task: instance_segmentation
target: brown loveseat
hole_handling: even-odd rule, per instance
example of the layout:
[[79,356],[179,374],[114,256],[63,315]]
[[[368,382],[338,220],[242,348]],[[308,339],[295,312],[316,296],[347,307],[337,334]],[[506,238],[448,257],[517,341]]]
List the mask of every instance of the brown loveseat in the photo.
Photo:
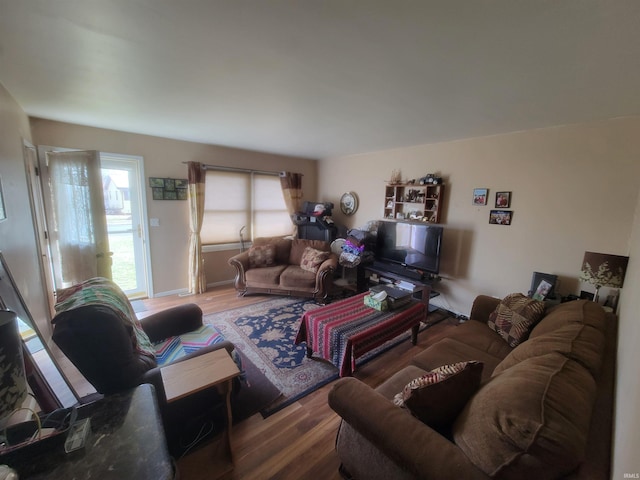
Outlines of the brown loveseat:
[[[229,259],[228,263],[235,268],[235,287],[240,295],[256,293],[308,297],[325,302],[329,295],[338,261],[338,256],[331,252],[329,243],[321,240],[291,239],[278,237],[274,238],[263,237],[255,239],[251,248]],[[305,259],[310,258],[310,262],[305,263]],[[324,252],[320,257],[317,251]]]
[[[348,478],[372,480],[379,479],[536,479],[574,478],[609,479],[616,338],[616,318],[591,301],[574,301],[551,307],[532,330],[528,339],[512,349],[486,322],[501,300],[481,295],[474,302],[469,321],[451,328],[451,335],[432,344],[413,358],[411,365],[398,372],[375,390],[354,378],[345,378],[337,381],[329,395],[329,404],[342,418],[336,445],[343,474]],[[434,430],[402,408],[395,406],[391,400],[408,382],[439,366],[467,360],[476,360],[485,363],[480,386],[447,429]]]

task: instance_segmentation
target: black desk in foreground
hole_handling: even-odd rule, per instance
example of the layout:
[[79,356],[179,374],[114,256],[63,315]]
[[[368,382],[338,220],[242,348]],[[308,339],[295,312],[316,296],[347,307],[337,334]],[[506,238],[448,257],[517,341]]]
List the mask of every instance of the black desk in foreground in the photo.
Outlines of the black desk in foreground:
[[146,384],[126,392],[108,396],[96,402],[78,407],[78,419],[90,417],[91,433],[83,449],[67,454],[63,451],[66,433],[60,434],[61,440],[50,438],[46,449],[38,448],[37,442],[3,456],[2,461],[17,471],[20,480],[36,479],[119,480],[169,480],[176,477],[167,446],[153,386]]

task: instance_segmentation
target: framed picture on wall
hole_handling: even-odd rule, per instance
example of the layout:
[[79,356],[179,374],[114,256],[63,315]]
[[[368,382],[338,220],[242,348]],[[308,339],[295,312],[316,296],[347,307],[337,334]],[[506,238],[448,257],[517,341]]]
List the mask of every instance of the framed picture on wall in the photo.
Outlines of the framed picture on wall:
[[511,205],[511,192],[508,192],[504,191],[502,192],[497,192],[496,195],[495,207],[498,208],[509,208]]
[[491,210],[490,215],[489,224],[506,225],[510,225],[512,221],[512,217],[513,213],[512,211],[502,210]]
[[484,188],[477,188],[473,190],[473,197],[472,204],[482,206],[487,204],[488,193],[488,189]]

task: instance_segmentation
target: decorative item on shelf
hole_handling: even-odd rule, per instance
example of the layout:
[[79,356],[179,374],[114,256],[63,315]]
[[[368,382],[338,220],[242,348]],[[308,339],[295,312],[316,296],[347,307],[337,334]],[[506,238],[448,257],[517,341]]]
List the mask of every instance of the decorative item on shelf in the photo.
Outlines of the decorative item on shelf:
[[473,197],[472,204],[480,206],[487,205],[488,195],[488,189],[484,188],[477,188],[473,190]]
[[598,302],[599,291],[601,287],[622,288],[629,258],[625,256],[598,253],[586,251],[583,260],[579,280],[595,285],[595,291],[593,301]]
[[399,169],[394,169],[393,171],[392,169],[391,177],[388,183],[392,185],[398,185],[402,183],[402,179],[401,170]]
[[352,215],[357,211],[358,207],[358,198],[355,192],[347,192],[342,195],[340,202],[340,207],[343,214],[348,215]]
[[420,179],[419,183],[422,185],[435,185],[442,184],[442,178],[437,176],[434,174],[430,173]]
[[506,225],[510,225],[512,221],[513,211],[501,210],[490,210],[490,216],[489,223],[491,224]]
[[509,208],[511,205],[511,192],[508,192],[504,191],[502,192],[497,192],[496,195],[495,207],[498,208]]
[[153,200],[187,200],[188,196],[188,180],[186,179],[160,178],[156,177],[149,177],[149,185],[152,189],[152,196]]

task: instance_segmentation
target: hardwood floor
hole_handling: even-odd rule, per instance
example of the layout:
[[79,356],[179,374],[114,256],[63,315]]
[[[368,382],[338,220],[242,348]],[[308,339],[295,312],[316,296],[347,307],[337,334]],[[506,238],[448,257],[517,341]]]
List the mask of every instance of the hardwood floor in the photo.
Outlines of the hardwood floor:
[[[211,444],[207,444],[178,460],[180,480],[199,480],[218,478],[225,480],[240,479],[262,479],[296,480],[308,478],[330,480],[341,478],[338,472],[339,462],[334,450],[335,438],[340,419],[328,406],[327,396],[333,384],[329,384],[265,419],[257,414],[233,426],[233,445],[236,467],[225,472],[219,470],[219,460]],[[447,330],[458,322],[448,318],[419,334],[418,345],[414,346],[409,342],[402,343],[357,370],[354,376],[374,388],[396,371],[409,363],[411,357],[423,349],[425,338],[445,335]],[[204,294],[189,296],[174,296],[143,300],[146,311],[139,313],[140,318],[175,305],[192,302],[198,304],[206,314],[235,308],[262,301],[270,297],[258,295],[238,298],[232,286],[212,288]]]

